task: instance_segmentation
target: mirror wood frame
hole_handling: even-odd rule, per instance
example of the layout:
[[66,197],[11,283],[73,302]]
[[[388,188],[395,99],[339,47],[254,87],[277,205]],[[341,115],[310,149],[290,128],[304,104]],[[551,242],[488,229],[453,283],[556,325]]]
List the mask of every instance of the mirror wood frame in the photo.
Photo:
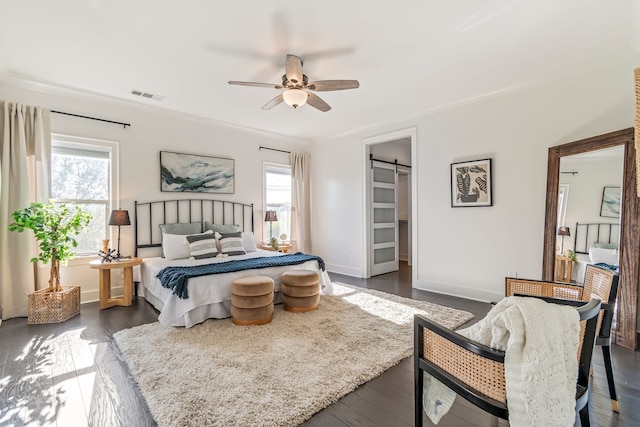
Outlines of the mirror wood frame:
[[553,281],[554,275],[556,244],[558,190],[560,171],[560,161],[562,157],[624,145],[624,157],[622,191],[620,250],[620,286],[618,290],[618,310],[617,329],[613,336],[615,344],[635,351],[637,344],[637,313],[638,289],[640,282],[640,221],[638,208],[639,200],[636,190],[636,151],[634,145],[634,128],[629,128],[549,148],[548,159],[547,190],[544,237],[543,252],[543,280]]

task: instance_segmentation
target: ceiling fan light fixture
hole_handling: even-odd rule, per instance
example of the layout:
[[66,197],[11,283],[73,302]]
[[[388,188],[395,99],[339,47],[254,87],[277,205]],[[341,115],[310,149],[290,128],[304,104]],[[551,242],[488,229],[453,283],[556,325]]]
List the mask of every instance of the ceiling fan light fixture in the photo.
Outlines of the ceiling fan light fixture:
[[285,103],[295,108],[304,105],[307,101],[308,95],[305,91],[298,89],[288,89],[282,93]]

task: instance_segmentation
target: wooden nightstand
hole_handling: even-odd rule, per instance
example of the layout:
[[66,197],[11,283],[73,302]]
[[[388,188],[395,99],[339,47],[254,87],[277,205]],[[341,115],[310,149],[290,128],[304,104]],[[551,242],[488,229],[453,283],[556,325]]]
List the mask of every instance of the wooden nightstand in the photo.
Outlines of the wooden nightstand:
[[[132,258],[130,259],[123,259],[119,261],[107,262],[103,263],[99,260],[92,261],[88,264],[90,268],[100,270],[99,283],[99,308],[103,309],[115,306],[129,306],[132,304],[133,284],[133,266],[139,265],[143,262],[141,258]],[[123,297],[119,298],[111,298],[111,269],[116,269],[121,267],[124,271]]]
[[[278,252],[287,253],[288,253],[291,248],[291,244],[279,244]],[[275,250],[271,245],[262,244],[261,249],[272,251],[276,251]]]

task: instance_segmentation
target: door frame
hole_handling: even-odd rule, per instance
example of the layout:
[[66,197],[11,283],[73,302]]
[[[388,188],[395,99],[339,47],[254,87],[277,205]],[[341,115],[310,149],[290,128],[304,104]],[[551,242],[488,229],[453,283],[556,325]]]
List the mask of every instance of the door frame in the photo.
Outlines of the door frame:
[[362,270],[366,279],[371,277],[369,249],[370,243],[369,227],[372,220],[370,212],[371,195],[370,186],[371,173],[370,162],[370,152],[371,146],[376,144],[394,141],[405,138],[410,138],[411,144],[411,199],[412,203],[411,210],[411,221],[412,245],[411,249],[412,255],[412,285],[416,282],[418,251],[417,239],[412,236],[418,235],[417,212],[417,169],[416,165],[417,153],[417,127],[411,127],[362,139],[362,151],[363,191],[362,210],[364,214],[364,220],[362,226],[363,239],[362,246],[362,252],[363,256],[362,265]]

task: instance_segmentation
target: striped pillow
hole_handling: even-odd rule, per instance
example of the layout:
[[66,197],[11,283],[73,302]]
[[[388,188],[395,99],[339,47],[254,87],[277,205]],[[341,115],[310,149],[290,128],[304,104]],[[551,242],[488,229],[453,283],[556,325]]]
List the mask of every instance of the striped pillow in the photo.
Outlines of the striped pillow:
[[217,233],[220,245],[220,252],[227,255],[231,256],[236,255],[242,255],[246,253],[242,244],[242,232],[236,232],[234,233]]
[[188,241],[191,259],[202,259],[216,257],[218,254],[214,232],[208,231],[204,233],[186,236],[186,240]]

